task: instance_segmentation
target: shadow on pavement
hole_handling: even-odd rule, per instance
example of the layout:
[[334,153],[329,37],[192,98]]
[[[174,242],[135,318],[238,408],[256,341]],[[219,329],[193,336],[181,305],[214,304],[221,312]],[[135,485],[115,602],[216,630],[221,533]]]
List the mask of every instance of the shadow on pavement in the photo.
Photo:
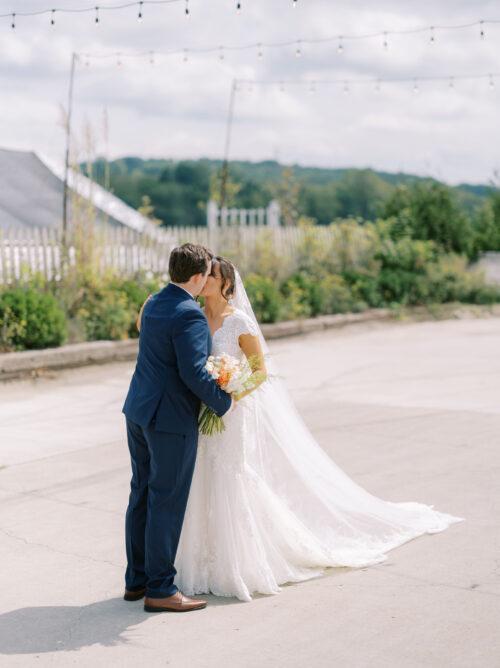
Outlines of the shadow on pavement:
[[[155,617],[169,613],[148,614],[143,609],[143,601],[126,602],[120,597],[97,602],[82,606],[45,606],[20,608],[0,615],[0,654],[32,654],[59,651],[72,651],[93,645],[112,646],[134,642],[123,635],[128,628]],[[211,596],[206,596],[209,606],[217,606],[241,602],[236,599]],[[204,614],[200,612],[190,614]]]

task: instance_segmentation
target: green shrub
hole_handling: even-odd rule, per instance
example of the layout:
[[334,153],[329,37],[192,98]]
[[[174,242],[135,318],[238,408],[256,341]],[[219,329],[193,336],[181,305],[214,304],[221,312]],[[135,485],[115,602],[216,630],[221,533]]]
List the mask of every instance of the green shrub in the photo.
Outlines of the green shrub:
[[448,254],[440,257],[436,262],[428,266],[426,275],[429,297],[429,301],[438,302],[446,302],[457,301],[480,304],[492,304],[500,301],[500,287],[486,284],[482,272],[476,271],[468,271],[467,266],[467,261],[465,257],[452,254]]
[[282,307],[282,297],[279,290],[274,282],[269,278],[255,274],[249,274],[244,281],[246,290],[257,318],[261,323],[271,323],[275,322],[279,319]]
[[306,272],[302,271],[296,273],[284,282],[281,289],[289,308],[294,311],[297,317],[303,317],[316,316],[325,312],[325,294],[320,281]]
[[340,275],[327,275],[321,282],[320,286],[323,293],[323,313],[328,314],[354,312],[366,308],[366,304],[356,300],[347,282]]
[[32,286],[21,286],[1,291],[0,296],[0,349],[8,350],[38,349],[59,346],[67,339],[67,325],[65,315],[54,296]]
[[136,311],[131,308],[124,293],[114,290],[108,284],[97,282],[91,282],[81,287],[77,300],[72,306],[72,314],[82,326],[87,341],[104,340],[121,340],[127,338],[133,320],[137,315]]
[[384,301],[380,291],[377,275],[367,271],[349,269],[342,272],[342,277],[348,285],[356,302],[365,303],[369,306],[376,308],[384,306]]
[[148,279],[141,275],[139,275],[134,278],[115,278],[111,279],[107,285],[109,289],[124,297],[130,313],[130,320],[128,330],[128,336],[131,338],[138,338],[138,333],[136,323],[136,319],[141,307],[149,295],[155,293],[160,289],[161,285],[158,280]]

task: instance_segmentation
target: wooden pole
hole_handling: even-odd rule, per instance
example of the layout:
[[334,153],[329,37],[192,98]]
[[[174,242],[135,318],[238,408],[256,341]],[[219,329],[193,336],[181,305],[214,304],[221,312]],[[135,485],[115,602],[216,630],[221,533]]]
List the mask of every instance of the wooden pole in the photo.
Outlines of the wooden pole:
[[77,58],[77,54],[73,52],[71,61],[69,87],[68,92],[68,102],[66,126],[66,138],[65,161],[63,195],[62,239],[64,257],[66,260],[68,237],[68,197],[69,191],[68,184],[70,161],[71,137],[71,127],[73,100],[73,96],[75,69]]
[[220,199],[219,206],[221,210],[225,205],[227,193],[228,167],[230,145],[232,125],[233,124],[234,110],[235,97],[237,86],[237,80],[233,79],[231,87],[228,114],[226,124],[226,132],[225,141],[224,156],[221,174]]

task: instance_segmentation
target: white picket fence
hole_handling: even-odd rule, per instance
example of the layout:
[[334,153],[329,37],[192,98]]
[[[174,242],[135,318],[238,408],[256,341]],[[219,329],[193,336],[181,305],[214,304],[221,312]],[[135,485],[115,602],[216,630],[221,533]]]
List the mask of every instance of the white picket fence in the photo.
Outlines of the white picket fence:
[[209,229],[216,229],[219,227],[258,227],[265,226],[275,228],[280,226],[280,205],[276,200],[272,200],[266,208],[243,209],[223,207],[221,209],[215,201],[210,200],[207,205],[207,225]]
[[[228,256],[237,262],[243,273],[250,268],[257,252],[262,252],[263,247],[269,246],[281,257],[293,262],[304,233],[302,228],[273,227],[254,225],[230,227],[188,227],[160,228],[152,234],[144,234],[128,228],[88,229],[84,243],[91,241],[92,269],[100,274],[110,271],[122,275],[132,275],[139,271],[147,271],[157,274],[167,274],[168,260],[172,248],[184,242],[201,243],[215,252]],[[63,250],[61,234],[52,229],[8,230],[0,231],[0,284],[9,284],[26,280],[38,274],[48,280],[61,280]],[[67,249],[68,265],[73,267],[78,263],[81,247],[70,242]],[[325,244],[333,241],[334,230],[330,228],[316,228],[315,233]]]

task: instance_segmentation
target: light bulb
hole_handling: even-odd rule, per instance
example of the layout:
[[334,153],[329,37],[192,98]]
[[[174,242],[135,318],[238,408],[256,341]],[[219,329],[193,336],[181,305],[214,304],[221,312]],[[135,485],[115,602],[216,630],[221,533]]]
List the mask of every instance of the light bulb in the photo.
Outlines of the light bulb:
[[186,63],[188,62],[188,50],[186,49],[184,49],[183,54],[183,62]]
[[94,21],[96,25],[99,24],[100,19],[99,18],[99,8],[97,5],[95,8],[95,21]]
[[14,29],[16,28],[16,21],[15,19],[16,15],[17,14],[13,13],[12,14],[11,28]]
[[485,37],[484,20],[481,20],[480,23],[480,38],[482,39],[486,38]]
[[258,45],[258,49],[257,56],[260,61],[263,57],[263,55],[262,44],[259,43]]
[[383,48],[386,50],[388,49],[389,45],[388,43],[387,32],[384,32]]
[[51,12],[51,18],[50,22],[53,27],[55,24],[55,14],[56,10],[54,9],[52,9]]
[[436,40],[435,36],[434,27],[431,26],[430,31],[430,36],[429,40],[431,44],[434,44]]
[[339,40],[337,50],[338,53],[341,54],[343,53],[344,49],[342,42],[342,38],[343,37],[339,36]]
[[492,74],[490,74],[489,77],[489,85],[490,89],[494,89],[495,85],[494,79]]
[[220,61],[223,61],[225,57],[223,46],[220,46],[219,49],[219,56],[218,56]]
[[302,53],[301,46],[301,42],[299,39],[297,42],[297,46],[295,52],[295,56],[297,57],[301,57]]
[[141,0],[139,3],[138,20],[138,22],[142,22],[143,18],[142,9],[143,4],[143,0]]
[[186,18],[188,18],[190,17],[189,0],[186,0],[185,5],[185,14]]
[[242,4],[241,2],[237,2],[236,9],[237,10],[237,14],[241,14]]

